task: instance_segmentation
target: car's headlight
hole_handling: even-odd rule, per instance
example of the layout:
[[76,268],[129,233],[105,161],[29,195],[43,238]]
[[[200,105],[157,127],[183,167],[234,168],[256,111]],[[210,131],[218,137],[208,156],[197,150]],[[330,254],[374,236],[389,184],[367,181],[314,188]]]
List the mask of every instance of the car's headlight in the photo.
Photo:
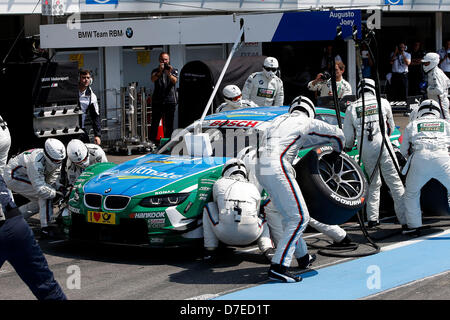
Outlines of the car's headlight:
[[142,200],[141,199],[140,206],[147,207],[164,207],[175,206],[180,204],[186,200],[190,193],[175,193],[177,194],[160,195],[147,197]]

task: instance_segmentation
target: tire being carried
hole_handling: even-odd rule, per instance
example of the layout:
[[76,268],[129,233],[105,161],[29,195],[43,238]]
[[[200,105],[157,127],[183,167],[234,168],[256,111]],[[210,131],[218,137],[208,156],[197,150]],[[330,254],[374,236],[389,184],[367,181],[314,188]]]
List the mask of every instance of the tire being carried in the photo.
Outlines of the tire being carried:
[[356,162],[349,156],[345,153],[341,153],[338,161],[333,165],[327,156],[334,150],[328,146],[323,146],[312,150],[298,161],[294,166],[297,181],[307,204],[310,216],[320,222],[332,225],[345,223],[350,219],[365,205],[368,189],[368,184],[363,172]]

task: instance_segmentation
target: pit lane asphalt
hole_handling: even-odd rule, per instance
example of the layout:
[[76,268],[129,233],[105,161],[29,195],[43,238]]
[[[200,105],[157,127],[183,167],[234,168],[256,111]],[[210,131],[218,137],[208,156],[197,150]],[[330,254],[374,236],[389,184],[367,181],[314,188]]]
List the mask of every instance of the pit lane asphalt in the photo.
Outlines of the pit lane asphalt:
[[[267,282],[268,265],[255,246],[222,249],[222,259],[216,265],[210,266],[201,261],[201,248],[182,248],[156,249],[58,241],[41,240],[39,243],[49,263],[50,268],[70,300],[162,300],[209,299]],[[361,298],[372,300],[421,300],[450,299],[450,272],[447,271],[424,279],[420,279],[382,293]],[[0,270],[0,300],[34,300],[34,297],[9,264],[5,263]],[[383,247],[411,239],[409,236],[398,234],[384,238],[397,232],[399,227],[386,217],[380,227],[368,232],[373,239],[386,238],[375,243]],[[373,251],[354,221],[343,225],[351,237],[360,244],[357,253]],[[354,258],[329,257],[317,254],[318,259],[312,267],[317,270],[340,263],[344,263]],[[308,229],[305,235],[308,244],[327,245],[326,237]],[[73,270],[80,270],[80,288],[74,288],[73,278],[75,274]],[[110,156],[109,160],[119,163],[137,155],[120,157]],[[396,116],[396,123],[403,129],[408,120],[404,117]],[[36,232],[38,224],[38,219],[36,215],[28,221]],[[430,234],[448,229],[448,227],[438,227],[426,231]],[[394,212],[384,212],[382,216],[391,217]],[[310,253],[317,253],[317,249],[310,248]],[[429,221],[438,223],[439,217]],[[441,253],[448,256],[448,251]]]

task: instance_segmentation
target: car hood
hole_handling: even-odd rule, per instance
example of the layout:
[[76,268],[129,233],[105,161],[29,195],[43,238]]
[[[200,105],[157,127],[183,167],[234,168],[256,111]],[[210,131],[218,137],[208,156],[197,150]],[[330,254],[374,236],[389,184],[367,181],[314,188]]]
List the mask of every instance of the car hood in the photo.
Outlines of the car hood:
[[[203,158],[199,157],[195,158],[179,156],[175,156],[156,154],[149,154],[144,156],[125,162],[101,173],[85,184],[83,188],[85,193],[94,193],[108,195],[117,195],[134,196],[151,192],[165,187],[175,182],[223,165],[229,158],[215,157]],[[173,190],[178,193],[181,190]]]

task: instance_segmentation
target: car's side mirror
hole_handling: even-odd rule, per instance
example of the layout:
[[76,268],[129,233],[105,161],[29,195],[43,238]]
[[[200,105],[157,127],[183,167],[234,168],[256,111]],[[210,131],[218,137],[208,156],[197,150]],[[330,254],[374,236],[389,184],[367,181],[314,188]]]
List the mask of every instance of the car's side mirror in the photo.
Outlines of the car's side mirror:
[[206,133],[195,134],[187,133],[184,137],[184,142],[187,149],[189,155],[193,157],[208,157],[212,155],[212,147],[210,141],[209,135]]

